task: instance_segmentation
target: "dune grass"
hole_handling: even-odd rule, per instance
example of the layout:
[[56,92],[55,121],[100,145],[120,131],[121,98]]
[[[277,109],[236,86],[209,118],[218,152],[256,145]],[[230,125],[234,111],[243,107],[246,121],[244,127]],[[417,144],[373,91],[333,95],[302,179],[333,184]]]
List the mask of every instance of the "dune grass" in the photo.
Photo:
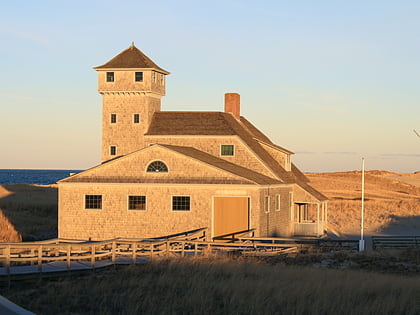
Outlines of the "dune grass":
[[[13,185],[8,185],[0,186],[0,208],[3,215],[0,219],[0,224],[7,224],[7,222],[12,225],[14,230],[19,234],[24,241],[48,239],[53,238],[57,236],[57,188],[53,185],[44,186],[36,185],[17,184]],[[11,234],[7,235],[0,235],[0,241],[6,241],[12,238],[13,231],[9,230]]]
[[306,267],[289,266],[252,261],[200,258],[201,259],[165,260],[104,271],[100,273],[52,281],[48,280],[32,283],[15,283],[2,294],[14,302],[36,313],[43,314],[418,314],[420,310],[418,299],[420,292],[419,277],[409,277],[349,270],[329,270]]

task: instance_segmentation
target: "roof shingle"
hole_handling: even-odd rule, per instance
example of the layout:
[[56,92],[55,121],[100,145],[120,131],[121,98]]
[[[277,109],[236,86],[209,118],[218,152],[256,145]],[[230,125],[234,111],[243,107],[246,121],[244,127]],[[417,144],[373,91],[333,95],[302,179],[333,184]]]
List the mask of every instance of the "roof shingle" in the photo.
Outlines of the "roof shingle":
[[157,65],[148,57],[136,47],[132,45],[106,63],[100,66],[94,67],[95,70],[106,69],[130,68],[149,69],[154,69],[165,74],[170,74],[168,72]]

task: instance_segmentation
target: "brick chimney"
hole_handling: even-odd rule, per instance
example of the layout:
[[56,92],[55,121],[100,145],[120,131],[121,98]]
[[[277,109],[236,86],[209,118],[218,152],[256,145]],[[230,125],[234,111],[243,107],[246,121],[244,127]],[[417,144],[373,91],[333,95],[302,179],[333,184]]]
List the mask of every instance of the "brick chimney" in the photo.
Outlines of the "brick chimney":
[[225,112],[228,113],[232,113],[235,118],[239,120],[240,120],[240,94],[236,93],[225,93]]

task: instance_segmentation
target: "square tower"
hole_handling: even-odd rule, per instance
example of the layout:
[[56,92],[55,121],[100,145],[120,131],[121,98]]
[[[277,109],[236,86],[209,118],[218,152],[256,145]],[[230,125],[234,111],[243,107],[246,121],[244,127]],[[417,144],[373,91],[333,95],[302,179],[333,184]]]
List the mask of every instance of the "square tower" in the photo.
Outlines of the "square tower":
[[133,42],[131,46],[103,65],[94,68],[98,73],[98,91],[102,96],[102,162],[140,149],[145,146],[144,135],[147,131],[154,113],[161,110],[161,97],[165,95],[165,76],[170,73],[161,68],[136,47]]

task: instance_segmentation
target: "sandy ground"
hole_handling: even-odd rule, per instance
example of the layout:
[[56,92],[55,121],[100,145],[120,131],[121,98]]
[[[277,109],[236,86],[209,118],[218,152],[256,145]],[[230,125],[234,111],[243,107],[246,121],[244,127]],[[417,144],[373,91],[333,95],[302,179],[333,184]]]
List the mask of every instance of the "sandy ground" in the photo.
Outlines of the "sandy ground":
[[[367,171],[365,175],[365,201],[364,232],[366,236],[375,235],[420,235],[420,173],[415,174],[397,173],[382,171]],[[360,234],[361,228],[361,171],[352,171],[350,172],[322,173],[306,174],[311,181],[312,185],[323,193],[330,199],[328,205],[328,217],[330,230],[341,233],[350,238],[357,238]]]

